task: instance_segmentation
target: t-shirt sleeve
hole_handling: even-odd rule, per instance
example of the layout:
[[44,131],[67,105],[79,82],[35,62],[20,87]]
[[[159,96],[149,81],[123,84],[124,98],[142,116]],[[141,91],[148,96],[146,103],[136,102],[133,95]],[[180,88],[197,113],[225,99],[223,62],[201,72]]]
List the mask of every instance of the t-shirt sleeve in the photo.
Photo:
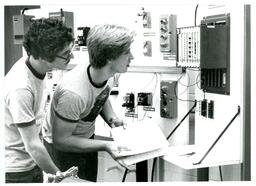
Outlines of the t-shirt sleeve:
[[33,95],[29,90],[25,89],[17,89],[17,90],[10,92],[8,98],[7,103],[13,122],[13,123],[18,124],[30,123],[31,121],[35,120],[35,118],[33,110]]
[[77,94],[73,92],[69,91],[65,91],[58,95],[60,96],[55,95],[55,105],[54,109],[56,116],[64,120],[71,122],[77,122],[80,118],[80,116],[83,111],[85,107],[85,105],[80,96]]

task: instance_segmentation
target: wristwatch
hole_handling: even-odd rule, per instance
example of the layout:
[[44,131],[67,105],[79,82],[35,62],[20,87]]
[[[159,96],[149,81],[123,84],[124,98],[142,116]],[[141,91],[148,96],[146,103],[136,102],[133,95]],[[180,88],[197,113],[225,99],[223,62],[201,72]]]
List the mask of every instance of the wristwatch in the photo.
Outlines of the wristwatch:
[[110,124],[114,124],[116,121],[117,120],[119,119],[117,117],[113,117],[109,119]]

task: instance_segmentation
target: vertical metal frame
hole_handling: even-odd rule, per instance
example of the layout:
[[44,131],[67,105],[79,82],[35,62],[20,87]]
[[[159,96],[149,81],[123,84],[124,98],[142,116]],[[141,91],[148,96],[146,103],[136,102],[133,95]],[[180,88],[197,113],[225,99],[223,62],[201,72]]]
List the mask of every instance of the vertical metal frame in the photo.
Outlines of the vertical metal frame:
[[251,181],[251,77],[251,24],[251,5],[244,5],[244,65],[243,70],[244,68],[244,72],[243,99],[243,116],[244,114],[243,121],[243,161],[241,173],[241,179],[244,181]]

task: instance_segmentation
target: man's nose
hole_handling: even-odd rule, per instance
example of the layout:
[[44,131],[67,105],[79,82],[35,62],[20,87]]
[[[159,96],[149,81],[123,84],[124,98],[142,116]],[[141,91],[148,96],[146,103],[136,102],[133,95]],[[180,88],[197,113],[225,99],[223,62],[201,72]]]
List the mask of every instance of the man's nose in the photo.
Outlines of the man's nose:
[[73,52],[71,52],[70,57],[72,60],[74,57],[74,56]]
[[133,54],[130,52],[130,59],[133,60],[134,58]]

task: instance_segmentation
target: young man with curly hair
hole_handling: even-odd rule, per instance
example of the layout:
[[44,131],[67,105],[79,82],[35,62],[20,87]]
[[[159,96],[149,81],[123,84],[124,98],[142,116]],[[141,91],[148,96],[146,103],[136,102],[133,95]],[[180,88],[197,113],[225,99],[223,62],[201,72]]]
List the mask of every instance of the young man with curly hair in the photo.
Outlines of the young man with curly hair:
[[5,114],[5,161],[6,183],[34,183],[43,182],[43,175],[42,171],[55,175],[60,173],[58,168],[51,159],[39,136],[44,115],[45,100],[45,80],[46,72],[56,69],[65,69],[72,56],[73,34],[71,28],[67,28],[62,22],[55,19],[38,19],[33,21],[28,31],[25,35],[23,44],[28,56],[23,57],[16,62],[4,78],[5,88],[4,92]]
[[116,146],[114,142],[94,139],[95,125],[96,117],[99,115],[112,127],[125,125],[123,121],[117,117],[113,110],[110,102],[108,98],[113,84],[110,79],[117,73],[125,73],[130,63],[133,58],[130,49],[134,34],[126,28],[115,25],[107,25],[99,26],[97,25],[90,29],[87,40],[89,59],[82,59],[86,61],[80,63],[72,70],[65,74],[56,89],[53,98],[50,111],[47,115],[47,120],[43,129],[44,139],[44,143],[50,148],[54,148],[60,163],[60,169],[64,171],[67,167],[74,166],[78,166],[78,176],[80,178],[92,181],[97,181],[97,174],[98,156],[97,151],[107,151],[116,160],[117,151],[124,147]]

